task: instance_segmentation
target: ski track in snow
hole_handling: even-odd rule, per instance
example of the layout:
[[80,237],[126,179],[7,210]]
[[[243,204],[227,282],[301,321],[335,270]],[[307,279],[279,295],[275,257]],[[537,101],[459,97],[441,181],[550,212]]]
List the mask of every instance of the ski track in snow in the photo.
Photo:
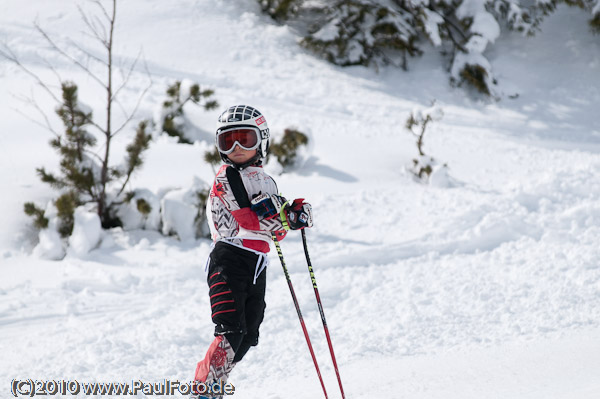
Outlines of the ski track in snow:
[[[438,56],[429,54],[410,62],[411,72],[383,69],[379,74],[358,68],[338,69],[301,51],[290,28],[276,26],[259,13],[255,2],[183,0],[177,8],[152,0],[121,3],[116,55],[120,62],[133,60],[141,45],[155,83],[139,112],[150,117],[169,82],[185,78],[213,87],[222,107],[231,103],[252,103],[264,112],[273,132],[292,126],[310,131],[315,140],[313,153],[300,171],[276,177],[280,190],[289,198],[304,196],[313,204],[316,226],[307,232],[309,249],[347,398],[600,398],[600,246],[600,127],[595,110],[600,100],[600,46],[584,31],[584,15],[563,8],[542,26],[544,34],[527,41],[503,34],[489,56],[506,94],[520,93],[518,99],[489,103],[467,99],[463,90],[450,88]],[[0,139],[0,174],[5,191],[0,238],[0,397],[7,397],[12,378],[61,379],[108,382],[189,380],[213,337],[203,265],[211,247],[207,240],[183,242],[148,231],[106,231],[102,246],[83,257],[70,256],[58,263],[30,257],[32,232],[22,211],[24,201],[47,201],[53,193],[38,182],[34,167],[57,164],[47,144],[50,134],[13,111],[14,95],[34,90],[43,108],[54,108],[24,73],[0,58],[0,109],[4,109]],[[267,308],[260,343],[231,374],[237,398],[314,398],[322,395],[277,256],[269,254]],[[95,84],[41,44],[30,23],[35,17],[66,46],[79,29],[71,24],[80,20],[74,3],[55,0],[35,1],[26,9],[16,0],[4,0],[0,6],[0,38],[16,48],[22,61],[46,78],[53,79],[38,56],[46,56],[60,73],[79,83],[83,102],[99,110],[103,99],[88,94]],[[148,152],[144,169],[135,178],[135,186],[154,190],[190,184],[193,174],[210,182],[214,172],[200,161],[210,142],[181,147],[168,138],[158,138]],[[330,397],[340,397],[307,271],[299,234],[292,233],[281,244]],[[416,154],[413,138],[402,128],[413,106],[427,106],[434,97],[444,111],[443,120],[432,124],[424,140],[427,153],[448,164],[454,186],[443,188],[417,184],[404,169]],[[187,116],[209,133],[218,113],[192,110]],[[136,73],[122,102],[133,105],[145,83],[143,73]],[[133,135],[132,129],[117,139],[115,149]],[[90,44],[86,51],[100,51]]]

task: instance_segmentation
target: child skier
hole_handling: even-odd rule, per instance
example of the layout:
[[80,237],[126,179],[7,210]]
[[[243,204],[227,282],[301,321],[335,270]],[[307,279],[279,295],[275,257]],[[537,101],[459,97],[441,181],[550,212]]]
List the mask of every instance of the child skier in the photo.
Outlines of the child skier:
[[222,385],[226,381],[231,370],[244,356],[250,347],[258,345],[259,327],[264,317],[267,256],[273,234],[282,239],[289,229],[295,230],[313,226],[311,206],[302,199],[294,200],[291,204],[278,194],[277,187],[273,179],[263,171],[262,164],[269,146],[269,130],[264,116],[256,109],[249,106],[240,105],[230,107],[217,118],[216,145],[224,164],[216,175],[207,205],[207,216],[214,245],[207,264],[208,270],[207,276],[215,338],[209,347],[204,359],[197,364],[194,380],[199,388],[195,392],[199,398],[217,398],[221,396],[213,393],[203,393],[202,389],[215,383]]

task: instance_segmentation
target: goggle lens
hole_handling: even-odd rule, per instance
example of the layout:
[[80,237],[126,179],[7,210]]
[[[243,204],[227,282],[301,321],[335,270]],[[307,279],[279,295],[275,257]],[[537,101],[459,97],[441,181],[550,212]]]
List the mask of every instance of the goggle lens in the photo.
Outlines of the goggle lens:
[[219,152],[228,153],[232,152],[236,143],[246,150],[251,150],[257,148],[259,142],[258,133],[256,130],[249,128],[241,128],[224,131],[218,134],[217,141]]

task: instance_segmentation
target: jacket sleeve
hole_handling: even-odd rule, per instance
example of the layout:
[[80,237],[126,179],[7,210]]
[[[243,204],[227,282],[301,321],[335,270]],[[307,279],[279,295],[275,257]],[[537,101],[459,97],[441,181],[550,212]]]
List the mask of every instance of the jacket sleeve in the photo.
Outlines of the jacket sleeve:
[[286,231],[279,215],[269,219],[261,219],[250,207],[243,208],[239,208],[231,211],[232,215],[240,226],[248,230],[273,232],[280,231]]
[[248,230],[259,231],[266,231],[276,233],[278,239],[281,240],[285,237],[287,233],[279,216],[274,217],[270,219],[260,219],[255,212],[248,207],[232,211],[232,214],[240,226]]
[[[279,215],[270,219],[259,219],[258,215],[249,207],[240,208],[237,200],[236,200],[225,173],[219,173],[215,180],[215,189],[213,189],[223,204],[229,211],[239,226],[245,229],[253,231],[274,232],[285,231],[283,224]],[[276,191],[276,186],[272,178],[273,185]]]

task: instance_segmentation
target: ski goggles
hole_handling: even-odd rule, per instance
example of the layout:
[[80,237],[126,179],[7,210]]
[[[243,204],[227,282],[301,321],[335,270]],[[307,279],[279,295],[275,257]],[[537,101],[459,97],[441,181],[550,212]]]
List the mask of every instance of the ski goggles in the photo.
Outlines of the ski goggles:
[[238,127],[234,128],[226,129],[217,133],[216,140],[218,151],[224,154],[229,154],[233,152],[236,144],[245,150],[253,150],[258,148],[260,144],[260,133],[259,129],[251,127]]

